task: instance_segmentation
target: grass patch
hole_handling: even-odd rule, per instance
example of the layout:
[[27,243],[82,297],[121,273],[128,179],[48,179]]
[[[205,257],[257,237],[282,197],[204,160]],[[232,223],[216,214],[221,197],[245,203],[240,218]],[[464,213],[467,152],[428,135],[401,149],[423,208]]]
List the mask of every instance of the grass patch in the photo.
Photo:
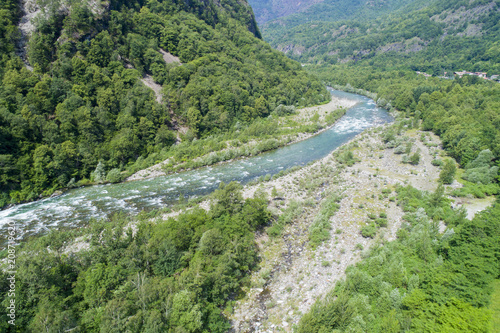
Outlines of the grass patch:
[[498,279],[493,282],[493,293],[491,297],[491,301],[489,307],[492,313],[491,314],[490,329],[490,333],[500,333],[500,279]]

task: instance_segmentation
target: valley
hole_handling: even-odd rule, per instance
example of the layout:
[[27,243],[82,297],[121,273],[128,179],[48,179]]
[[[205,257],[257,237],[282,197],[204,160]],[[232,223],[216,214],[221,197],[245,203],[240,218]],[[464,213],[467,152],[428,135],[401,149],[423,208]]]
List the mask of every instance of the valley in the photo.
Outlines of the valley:
[[5,0],[0,5],[0,223],[2,227],[0,332],[191,332],[495,332],[500,272],[500,206],[496,200],[500,192],[500,102],[499,1],[390,0],[378,1],[313,0],[301,1],[265,0],[192,1],[162,0],[101,1]]

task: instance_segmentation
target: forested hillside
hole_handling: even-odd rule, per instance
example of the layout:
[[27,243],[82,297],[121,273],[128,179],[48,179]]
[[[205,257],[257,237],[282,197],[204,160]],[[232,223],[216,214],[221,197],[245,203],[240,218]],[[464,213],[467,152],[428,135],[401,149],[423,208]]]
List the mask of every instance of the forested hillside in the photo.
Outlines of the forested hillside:
[[[373,1],[359,0],[354,1],[344,0],[323,0],[311,5],[306,8],[292,12],[287,15],[280,15],[276,12],[274,17],[269,18],[266,22],[258,21],[264,33],[266,40],[274,39],[278,39],[282,32],[300,25],[318,22],[332,22],[344,20],[355,20],[361,22],[378,19],[387,15],[422,7],[433,1],[431,0],[377,0]],[[259,12],[267,10],[271,5],[266,4],[265,9],[261,9],[252,3],[261,1],[249,1],[255,11],[257,17],[259,17]]]
[[[323,102],[330,96],[320,82],[305,73],[297,63],[288,59],[256,37],[260,36],[250,7],[243,1],[218,2],[136,1],[113,1],[91,5],[76,3],[64,7],[55,1],[38,1],[43,9],[36,19],[35,29],[27,41],[27,61],[32,70],[16,54],[16,44],[21,36],[16,26],[22,14],[17,1],[3,1],[0,7],[1,68],[0,75],[0,206],[52,194],[56,189],[103,181],[102,169],[111,172],[110,179],[116,180],[138,158],[169,149],[176,141],[175,129],[179,123],[190,129],[181,139],[185,141],[229,130],[236,122],[245,123],[268,114],[281,104],[300,106]],[[141,82],[141,78],[148,78],[163,86],[161,103],[152,90]],[[163,56],[167,52],[179,57],[181,63],[166,63]],[[99,172],[93,173],[100,161]]]
[[282,17],[306,10],[308,8],[316,3],[320,3],[324,0],[310,0],[302,1],[292,0],[294,1],[286,0],[250,0],[249,3],[254,11],[257,22],[262,25],[269,21]]
[[331,64],[353,62],[385,69],[404,68],[428,72],[430,74],[442,75],[446,72],[451,73],[458,70],[481,71],[496,74],[500,74],[499,59],[500,2],[496,1],[480,1],[468,2],[457,1],[439,1],[425,7],[401,14],[397,12],[382,19],[369,21],[316,22],[312,24],[304,24],[288,30],[278,28],[264,32],[271,44],[291,57],[305,63],[324,63]]

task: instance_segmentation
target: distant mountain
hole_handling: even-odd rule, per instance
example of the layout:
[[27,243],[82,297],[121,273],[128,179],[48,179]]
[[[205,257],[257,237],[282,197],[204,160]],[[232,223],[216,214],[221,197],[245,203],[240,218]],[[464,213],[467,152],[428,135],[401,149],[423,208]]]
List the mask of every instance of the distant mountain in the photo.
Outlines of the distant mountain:
[[379,19],[363,21],[355,20],[332,22],[319,21],[301,25],[288,29],[276,23],[265,27],[264,35],[271,45],[291,57],[304,63],[325,63],[366,62],[371,65],[384,66],[405,65],[411,69],[429,71],[436,74],[446,70],[463,69],[480,71],[500,72],[499,64],[500,60],[500,5],[498,1],[482,1],[466,2],[456,1],[438,1],[421,8],[414,3],[414,9],[409,11],[398,10]]
[[258,22],[263,30],[273,29],[274,25],[278,25],[284,28],[291,28],[298,25],[314,21],[333,21],[353,19],[358,19],[362,20],[373,19],[407,6],[412,5],[418,6],[430,1],[420,0],[315,0],[299,1],[295,0],[291,1],[281,0],[251,0],[249,2],[254,10]]
[[253,9],[257,22],[262,25],[269,21],[303,11],[315,4],[323,2],[325,0],[250,0],[249,2]]

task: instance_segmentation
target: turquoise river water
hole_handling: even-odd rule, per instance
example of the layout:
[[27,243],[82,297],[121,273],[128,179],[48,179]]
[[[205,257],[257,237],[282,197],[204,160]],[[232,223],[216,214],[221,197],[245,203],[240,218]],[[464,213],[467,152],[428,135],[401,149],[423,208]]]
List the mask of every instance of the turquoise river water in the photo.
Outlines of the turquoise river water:
[[245,183],[267,174],[273,175],[292,166],[300,166],[322,158],[366,129],[393,121],[387,111],[376,106],[373,100],[363,96],[337,91],[331,91],[333,96],[353,100],[358,103],[349,109],[345,115],[331,128],[306,140],[269,152],[252,157],[233,161],[199,169],[148,179],[115,184],[99,185],[71,190],[59,196],[14,206],[0,212],[0,240],[5,240],[8,225],[15,223],[18,229],[18,239],[55,228],[82,226],[92,218],[100,219],[117,212],[123,212],[135,214],[141,211],[168,206],[178,201],[179,196],[194,197],[208,194],[217,188],[220,182],[227,183],[234,180]]

